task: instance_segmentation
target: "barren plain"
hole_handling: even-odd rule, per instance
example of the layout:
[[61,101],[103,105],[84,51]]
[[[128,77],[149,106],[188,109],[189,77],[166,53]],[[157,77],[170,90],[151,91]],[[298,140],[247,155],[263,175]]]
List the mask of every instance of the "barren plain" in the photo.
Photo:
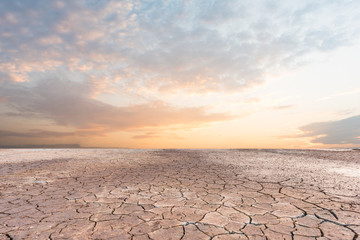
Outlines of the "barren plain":
[[329,239],[353,240],[358,238],[360,233],[360,151],[292,150],[156,150],[104,149],[2,149],[0,155],[0,239],[185,239],[293,239],[297,240],[314,239],[322,240]]

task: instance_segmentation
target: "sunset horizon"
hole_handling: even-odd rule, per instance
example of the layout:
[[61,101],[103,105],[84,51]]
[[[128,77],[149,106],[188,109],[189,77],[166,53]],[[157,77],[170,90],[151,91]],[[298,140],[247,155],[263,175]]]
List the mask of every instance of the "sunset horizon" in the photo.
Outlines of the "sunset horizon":
[[358,66],[360,47],[359,1],[321,1],[317,2],[257,1],[230,2],[226,1],[97,1],[93,0],[65,1],[1,1],[0,6],[0,147],[43,146],[67,146],[113,148],[279,148],[295,149],[340,148],[360,148],[360,70]]

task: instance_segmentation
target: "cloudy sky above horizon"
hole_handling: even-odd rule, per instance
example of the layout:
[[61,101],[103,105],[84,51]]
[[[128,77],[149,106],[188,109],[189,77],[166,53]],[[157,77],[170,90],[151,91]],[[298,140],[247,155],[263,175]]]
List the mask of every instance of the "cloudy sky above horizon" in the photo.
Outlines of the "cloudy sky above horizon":
[[62,1],[58,0],[14,0],[0,2],[0,145],[77,144],[86,147],[177,148],[297,148],[360,147],[360,1],[354,0],[284,1],[269,1],[185,0],[181,1],[91,0]]

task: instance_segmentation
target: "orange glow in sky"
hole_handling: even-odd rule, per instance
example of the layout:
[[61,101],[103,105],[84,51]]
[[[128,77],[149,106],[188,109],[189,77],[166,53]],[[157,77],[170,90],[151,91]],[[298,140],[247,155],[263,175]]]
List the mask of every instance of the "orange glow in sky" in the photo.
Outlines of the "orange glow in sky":
[[360,147],[360,54],[360,1],[223,1],[219,0],[181,1],[137,1],[133,0],[111,1],[78,0],[74,1],[37,1],[15,0],[0,2],[0,146],[48,145],[73,144],[84,147],[175,148],[307,148]]

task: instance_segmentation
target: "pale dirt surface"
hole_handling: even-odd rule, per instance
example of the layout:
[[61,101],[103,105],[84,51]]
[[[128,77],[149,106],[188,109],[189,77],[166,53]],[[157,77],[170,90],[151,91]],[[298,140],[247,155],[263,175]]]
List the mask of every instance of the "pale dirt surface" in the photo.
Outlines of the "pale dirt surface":
[[360,151],[282,150],[137,150],[115,149],[61,149],[56,150],[22,149],[11,150],[1,149],[0,154],[0,239],[215,239],[320,239],[358,239],[360,232]]

